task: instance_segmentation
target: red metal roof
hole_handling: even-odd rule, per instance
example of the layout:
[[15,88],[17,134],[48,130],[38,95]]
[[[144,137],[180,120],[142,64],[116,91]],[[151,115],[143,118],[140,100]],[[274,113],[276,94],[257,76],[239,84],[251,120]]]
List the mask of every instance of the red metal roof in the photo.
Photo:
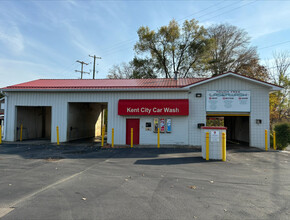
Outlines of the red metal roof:
[[11,90],[16,89],[60,89],[107,89],[118,88],[122,89],[139,88],[180,88],[203,80],[206,78],[182,78],[177,80],[173,79],[94,79],[96,80],[90,79],[41,79],[19,84],[10,86],[4,88],[2,89],[7,89]]
[[93,89],[143,89],[176,88],[180,88],[195,84],[202,81],[207,82],[208,80],[215,79],[222,77],[229,74],[240,76],[246,78],[244,79],[249,79],[266,84],[277,87],[282,88],[282,87],[250,77],[242,75],[237,73],[231,72],[227,72],[210,78],[191,78],[169,79],[162,78],[156,79],[41,79],[19,84],[13,85],[1,89],[6,90],[18,90],[16,89],[25,90],[63,90],[86,89],[90,90]]

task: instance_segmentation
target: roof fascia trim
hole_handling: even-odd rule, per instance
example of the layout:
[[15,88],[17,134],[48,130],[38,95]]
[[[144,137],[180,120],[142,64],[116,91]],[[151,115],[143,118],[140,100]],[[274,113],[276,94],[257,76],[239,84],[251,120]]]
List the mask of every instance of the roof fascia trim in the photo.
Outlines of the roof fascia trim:
[[2,89],[2,91],[7,92],[136,92],[140,91],[153,92],[168,91],[181,92],[185,92],[189,91],[189,88],[182,87],[184,88],[168,88],[150,89]]
[[275,91],[279,91],[283,89],[277,86],[262,82],[258,80],[253,79],[236,74],[229,72],[230,73],[223,74],[212,78],[206,79],[200,82],[198,82],[194,84],[184,87],[190,89],[192,87],[193,87],[206,83],[210,82],[217,79],[223,78],[228,76],[232,76],[247,80],[252,82],[258,84],[268,87],[272,90]]

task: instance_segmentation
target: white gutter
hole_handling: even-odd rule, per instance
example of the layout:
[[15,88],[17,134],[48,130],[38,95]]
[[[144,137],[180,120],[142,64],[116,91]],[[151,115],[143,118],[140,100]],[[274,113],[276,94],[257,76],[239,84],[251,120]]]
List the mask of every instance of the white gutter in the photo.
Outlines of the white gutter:
[[183,88],[168,88],[154,89],[150,88],[146,89],[138,89],[134,88],[132,89],[64,89],[66,88],[62,89],[2,89],[2,91],[7,92],[137,92],[139,91],[144,92],[142,91],[151,92],[161,92],[165,91],[180,92],[184,92],[189,91],[189,88],[181,87]]

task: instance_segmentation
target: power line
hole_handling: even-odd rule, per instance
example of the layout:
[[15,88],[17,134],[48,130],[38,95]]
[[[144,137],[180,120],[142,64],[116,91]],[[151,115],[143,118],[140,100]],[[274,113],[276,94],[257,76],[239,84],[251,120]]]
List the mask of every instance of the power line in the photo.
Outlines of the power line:
[[[139,38],[130,38],[132,39],[125,40],[118,43],[112,45],[112,47],[110,47],[104,50],[103,56],[105,56],[116,53],[117,52],[122,51],[128,49],[132,47],[130,44],[129,48],[127,45],[137,40]],[[178,20],[179,21],[183,20],[188,17],[199,14],[208,10],[211,8],[215,7],[220,4],[227,1],[228,0],[224,0],[224,1],[217,4],[216,3],[212,5],[211,6],[196,12],[192,14],[186,16]],[[219,10],[212,11],[205,14],[201,14],[201,15],[196,18],[198,18],[202,17],[206,15],[212,14],[217,11],[219,11],[225,8],[232,6],[232,5],[238,3],[236,2],[232,3],[234,4],[230,4],[218,9]],[[125,46],[126,46],[125,48],[121,49],[121,48]],[[75,64],[74,62],[71,66]]]
[[220,4],[226,1],[224,0],[224,1],[217,3],[219,4],[214,4],[209,7],[206,8],[197,12],[191,14],[177,20],[177,22],[181,21],[185,19],[194,15],[200,14],[199,13],[207,10],[211,8],[215,7]]
[[[132,38],[127,40],[126,40],[119,43],[115,44],[116,46],[111,47],[101,52],[103,52],[107,54],[112,54],[119,51],[119,48],[121,48],[139,39],[137,38]],[[224,2],[226,2],[226,0],[223,1],[218,4],[211,5],[211,6],[201,10],[177,20],[178,21],[184,20],[184,19],[193,15],[196,15],[201,13],[202,12],[203,12]],[[237,2],[234,2],[234,3],[227,5],[214,11],[203,14],[199,16],[197,16],[198,19],[204,16],[211,14],[215,12],[231,6],[235,4],[237,4]],[[126,48],[128,48],[127,46]]]
[[[113,48],[112,46],[103,51],[106,52],[102,55],[105,56],[116,53],[129,48],[132,47],[131,45],[128,47],[127,45],[134,41],[138,39],[139,38],[132,38],[128,40],[127,40],[114,44]],[[206,21],[224,14],[238,9],[254,3],[258,1],[258,0],[254,1],[252,1],[245,4],[232,9],[219,14],[212,17],[208,18],[203,21],[202,22]],[[235,3],[230,4],[213,11],[209,12],[205,14],[201,14],[200,16],[197,16],[198,19],[206,15],[212,14],[216,12],[231,6],[237,3],[238,2],[233,2]],[[200,14],[200,13],[208,10],[211,8],[215,7],[217,4],[213,5],[211,5],[211,6],[201,10],[193,14],[191,14],[180,19],[177,21],[180,21],[190,16]],[[121,48],[125,46],[127,46],[126,48],[122,49]],[[228,0],[223,0],[226,1]]]
[[289,43],[290,43],[290,41],[284,41],[286,42],[282,42],[278,43],[268,46],[260,48],[258,49],[261,50],[272,47],[284,44]]
[[122,43],[119,44],[121,45],[117,45],[113,47],[111,47],[102,51],[103,53],[107,53],[111,54],[109,53],[113,51],[118,51],[118,49],[128,45],[129,44],[130,44],[136,41],[138,38],[133,38],[135,39]]
[[[207,20],[201,21],[204,22],[213,18],[217,17],[226,13],[231,12],[238,9],[254,3],[258,1],[259,0],[254,0],[256,1],[252,1],[240,6],[233,8],[232,9],[219,14],[212,17],[205,19]],[[213,12],[219,11],[223,9],[227,8],[237,3],[235,2],[232,4],[230,4],[220,8],[217,10],[210,12],[211,13],[215,13]],[[207,8],[196,13],[198,14],[198,13],[206,10],[210,8],[212,8],[212,6],[211,6]],[[205,13],[207,14],[204,14],[200,16],[198,16],[198,19],[204,16],[209,14],[210,13]],[[178,20],[179,21],[186,18],[187,17],[191,16],[190,15],[188,16],[187,16],[183,18]],[[113,54],[111,53],[106,53],[108,54],[104,54],[106,55]],[[127,47],[123,49],[121,50],[127,49]],[[109,66],[104,67],[106,68]],[[190,14],[192,15],[194,14]],[[120,51],[119,49],[118,51]]]
[[[255,0],[255,1],[247,3],[238,7],[232,9],[224,12],[215,16],[209,18],[204,21],[209,20],[211,19],[219,16],[225,14],[229,12],[231,12],[238,9],[243,7],[254,3],[260,0]],[[202,22],[204,22],[203,20]]]
[[[240,6],[224,12],[220,14],[214,16],[210,18],[208,18],[200,22],[204,22],[211,19],[224,14],[238,9],[246,6],[253,3],[259,1],[257,0],[250,2]],[[233,5],[237,4],[237,2],[234,2],[234,3],[227,5],[211,12],[203,14],[199,16],[197,16],[197,19],[201,19],[200,18],[205,16],[216,12],[229,7]],[[109,50],[107,54],[106,52],[106,55],[112,54],[116,52],[119,52],[120,50],[116,48],[120,48],[130,43],[135,40],[129,40],[131,41],[126,43],[121,43],[124,45],[116,46],[118,47],[114,48],[118,50],[114,50],[112,47],[113,51]],[[195,14],[199,14],[201,12],[211,8],[217,5],[216,3],[215,5],[213,5],[197,12]],[[193,14],[186,16],[178,20],[179,21],[184,20],[184,19],[193,15],[195,15]],[[137,38],[134,39],[137,40],[139,39]],[[124,48],[127,49],[128,47]]]
[[[76,66],[76,62],[77,61],[73,62],[65,67],[63,69],[62,67],[60,73],[62,74],[66,74],[64,73],[68,70],[66,69],[70,69],[70,70],[74,68],[72,68],[75,64]],[[80,59],[81,60],[82,60],[86,58],[88,56],[85,56]]]

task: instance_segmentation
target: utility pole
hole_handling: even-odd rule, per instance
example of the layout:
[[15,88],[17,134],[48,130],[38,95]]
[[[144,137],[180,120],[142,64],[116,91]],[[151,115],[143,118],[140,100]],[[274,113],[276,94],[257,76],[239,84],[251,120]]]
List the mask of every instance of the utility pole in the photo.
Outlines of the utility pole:
[[95,79],[95,67],[96,59],[101,59],[101,57],[97,57],[96,55],[91,56],[93,55],[90,55],[88,56],[94,58],[93,69],[93,79]]
[[83,67],[84,63],[86,65],[88,65],[88,63],[86,63],[83,61],[76,60],[78,61],[75,61],[81,64],[81,71],[77,70],[74,71],[76,72],[80,72],[81,74],[81,80],[83,77],[83,73],[89,74],[91,73],[83,71]]

